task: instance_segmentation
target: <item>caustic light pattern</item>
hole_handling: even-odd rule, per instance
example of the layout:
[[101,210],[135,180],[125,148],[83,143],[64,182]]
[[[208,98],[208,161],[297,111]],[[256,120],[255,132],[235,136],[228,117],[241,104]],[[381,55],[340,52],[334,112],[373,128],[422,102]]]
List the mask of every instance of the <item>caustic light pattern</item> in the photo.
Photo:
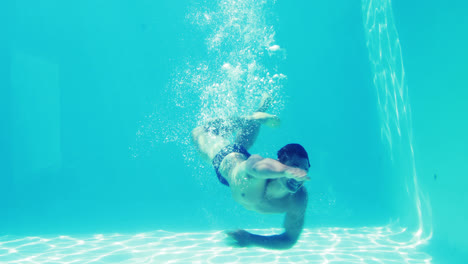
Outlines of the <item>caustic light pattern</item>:
[[[408,233],[404,229],[388,226],[382,227],[305,229],[298,243],[290,250],[270,250],[258,248],[234,248],[228,245],[224,231],[189,233],[178,233],[159,231],[137,234],[127,234],[97,235],[86,237],[78,237],[62,236],[46,238],[38,237],[26,237],[22,238],[0,237],[0,263],[17,263],[431,263],[431,257],[427,254],[418,250],[417,245],[399,241],[408,241],[404,236]],[[248,231],[264,235],[279,233],[280,229],[261,229]]]

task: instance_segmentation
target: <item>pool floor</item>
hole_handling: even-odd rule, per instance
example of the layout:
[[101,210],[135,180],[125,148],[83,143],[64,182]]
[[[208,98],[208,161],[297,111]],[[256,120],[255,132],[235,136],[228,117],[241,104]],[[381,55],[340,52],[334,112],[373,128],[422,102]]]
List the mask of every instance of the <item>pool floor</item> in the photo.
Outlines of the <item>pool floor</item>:
[[[305,229],[298,242],[292,249],[280,251],[257,248],[233,248],[226,243],[226,234],[222,231],[187,233],[166,232],[161,230],[137,234],[100,234],[76,237],[62,235],[54,237],[20,237],[6,236],[0,237],[0,263],[159,263],[338,263],[431,263],[432,257],[421,250],[419,241],[414,241],[414,236],[408,234],[404,229],[385,226],[379,227],[345,228],[327,228]],[[249,231],[259,234],[272,234],[281,232],[281,229],[250,229]]]

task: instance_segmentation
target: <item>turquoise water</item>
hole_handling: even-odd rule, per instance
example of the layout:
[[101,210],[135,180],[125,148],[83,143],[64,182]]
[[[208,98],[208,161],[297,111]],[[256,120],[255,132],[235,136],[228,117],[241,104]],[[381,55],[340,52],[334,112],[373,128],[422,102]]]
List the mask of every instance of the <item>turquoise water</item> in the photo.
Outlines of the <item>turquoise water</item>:
[[[423,4],[381,0],[308,2],[280,1],[81,1],[74,3],[52,0],[38,1],[2,2],[1,14],[0,75],[0,103],[2,128],[0,132],[0,262],[15,263],[405,263],[462,263],[467,255],[463,221],[468,201],[462,186],[466,186],[467,128],[463,118],[466,113],[466,35],[465,3],[446,4],[430,1]],[[310,193],[304,232],[296,246],[289,251],[274,251],[255,248],[239,249],[228,246],[222,231],[241,228],[264,234],[281,233],[283,215],[262,215],[248,211],[233,201],[228,188],[219,184],[211,166],[202,162],[190,140],[190,130],[210,118],[251,114],[265,92],[275,100],[270,112],[281,117],[282,125],[279,129],[264,128],[250,152],[274,158],[278,149],[290,142],[301,143],[309,152],[311,181],[305,185]]]

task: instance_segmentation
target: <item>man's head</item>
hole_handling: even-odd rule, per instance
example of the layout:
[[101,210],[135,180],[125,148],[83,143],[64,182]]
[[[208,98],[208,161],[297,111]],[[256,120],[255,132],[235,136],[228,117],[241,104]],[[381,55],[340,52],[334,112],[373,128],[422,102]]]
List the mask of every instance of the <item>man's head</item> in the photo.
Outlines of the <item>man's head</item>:
[[283,147],[277,152],[278,160],[282,163],[289,166],[293,167],[297,167],[303,169],[307,171],[309,169],[310,165],[309,158],[307,153],[305,149],[299,144],[287,144],[287,145]]
[[[301,145],[297,144],[288,144],[279,150],[277,154],[279,161],[284,164],[288,166],[295,167],[308,171],[310,166],[308,155],[305,149]],[[282,182],[285,187],[290,191],[288,192],[294,193],[298,191],[302,186],[304,182],[302,181],[298,181],[291,179],[283,178],[281,182]]]

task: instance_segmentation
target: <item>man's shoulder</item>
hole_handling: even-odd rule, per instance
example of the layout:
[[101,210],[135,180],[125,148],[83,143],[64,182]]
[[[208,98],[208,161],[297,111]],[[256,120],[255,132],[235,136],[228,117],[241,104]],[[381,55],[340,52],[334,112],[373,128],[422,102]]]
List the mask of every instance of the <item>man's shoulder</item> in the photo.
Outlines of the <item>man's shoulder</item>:
[[265,159],[261,156],[257,154],[253,154],[249,156],[248,159],[245,159],[249,161],[249,162],[252,161],[254,162],[257,161]]

